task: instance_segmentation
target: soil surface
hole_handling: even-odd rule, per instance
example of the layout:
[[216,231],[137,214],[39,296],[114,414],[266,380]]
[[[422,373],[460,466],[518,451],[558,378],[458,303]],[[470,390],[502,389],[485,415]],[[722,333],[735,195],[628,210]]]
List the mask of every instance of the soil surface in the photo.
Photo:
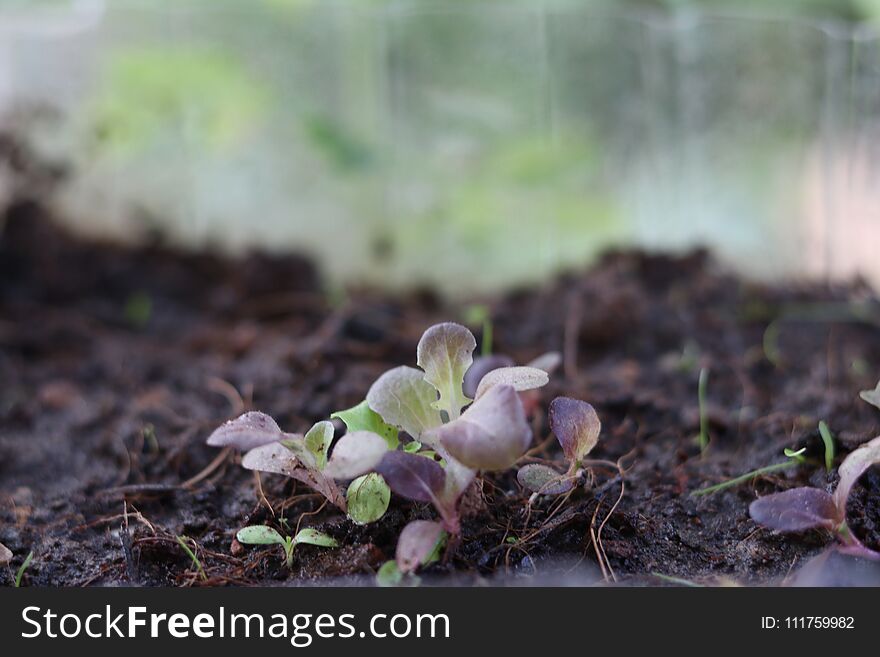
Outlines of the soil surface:
[[[78,239],[56,227],[40,204],[24,196],[5,209],[0,252],[0,539],[16,556],[0,573],[5,585],[30,549],[35,555],[22,581],[31,586],[372,583],[375,570],[392,555],[400,529],[411,519],[433,517],[433,509],[394,497],[387,516],[375,524],[358,527],[303,486],[274,475],[255,476],[238,465],[239,457],[205,446],[205,437],[221,422],[251,408],[266,411],[292,432],[362,400],[370,384],[388,367],[413,363],[419,335],[433,322],[463,319],[464,305],[445,303],[428,292],[394,297],[353,289],[344,297],[325,294],[317,271],[305,258],[255,255],[239,259],[180,253],[159,243],[132,249]],[[620,463],[623,477],[613,467],[593,467],[588,484],[567,497],[530,501],[511,472],[483,477],[470,497],[459,546],[422,575],[436,583],[665,584],[676,578],[698,583],[791,582],[800,566],[835,543],[830,533],[813,531],[781,537],[751,522],[747,506],[757,496],[799,485],[833,488],[837,474],[825,472],[818,420],[825,420],[838,438],[838,457],[880,432],[880,411],[857,399],[859,390],[874,387],[880,372],[880,304],[866,284],[759,286],[724,272],[702,251],[675,258],[628,252],[610,254],[590,270],[561,277],[550,285],[486,300],[494,320],[494,349],[524,363],[546,351],[562,351],[565,364],[543,390],[534,417],[535,447],[527,460],[562,461],[543,409],[556,394],[582,398],[595,405],[604,424],[601,439],[591,457]],[[339,539],[341,549],[299,546],[289,570],[279,548],[249,548],[232,540],[239,527],[268,522],[284,532],[297,525],[317,527]],[[850,524],[867,545],[880,548],[880,472],[865,475],[850,502]],[[783,448],[805,449],[806,462],[709,496],[692,497],[692,491],[785,459]],[[708,372],[706,413],[711,441],[704,454],[699,447],[698,377],[702,368]],[[814,566],[811,583],[877,583],[877,570],[860,563],[856,582]],[[185,535],[206,574],[202,578],[177,538]]]

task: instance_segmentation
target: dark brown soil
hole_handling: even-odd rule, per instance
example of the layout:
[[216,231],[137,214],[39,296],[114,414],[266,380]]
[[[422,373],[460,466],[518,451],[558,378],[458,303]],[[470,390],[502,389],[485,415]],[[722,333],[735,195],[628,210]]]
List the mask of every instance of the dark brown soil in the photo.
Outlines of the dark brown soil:
[[[429,293],[392,297],[358,290],[331,304],[313,267],[304,258],[255,255],[236,260],[180,253],[158,245],[132,249],[79,240],[54,227],[37,202],[18,201],[6,211],[0,258],[0,540],[17,555],[3,582],[31,548],[35,557],[23,580],[29,585],[104,585],[295,584],[322,580],[370,582],[375,569],[392,556],[398,532],[412,518],[432,516],[432,509],[395,498],[385,519],[359,528],[300,485],[264,474],[261,493],[253,474],[238,467],[235,454],[190,484],[219,454],[203,442],[216,425],[248,408],[269,412],[288,430],[303,430],[329,413],[359,402],[374,379],[389,367],[412,363],[421,331],[436,321],[462,319],[462,306],[444,304]],[[607,554],[606,578],[628,583],[662,583],[657,574],[708,583],[779,581],[834,541],[819,531],[779,537],[754,525],[746,508],[757,495],[797,485],[834,486],[834,475],[826,476],[817,422],[823,418],[839,438],[841,454],[880,432],[880,412],[858,400],[858,391],[875,385],[880,369],[880,307],[867,285],[753,285],[720,270],[705,252],[679,257],[616,252],[588,271],[566,276],[542,289],[524,290],[489,302],[495,322],[495,349],[523,362],[551,349],[565,352],[565,367],[541,393],[542,408],[557,394],[579,397],[594,403],[604,423],[601,441],[592,456],[624,465],[624,496],[615,470],[595,468],[593,488],[563,500],[543,499],[530,508],[513,472],[485,477],[472,501],[458,549],[426,574],[443,582],[474,584],[482,580],[585,584],[604,580],[596,552]],[[283,530],[298,523],[319,527],[340,539],[342,549],[298,548],[292,570],[285,568],[280,550],[243,548],[232,541],[237,528],[270,520]],[[851,525],[867,544],[880,548],[880,475],[866,474],[850,505]],[[708,497],[690,497],[691,491],[784,459],[783,448],[807,448],[808,463]],[[707,368],[711,446],[700,455],[697,382],[700,368]],[[562,459],[540,408],[534,418],[537,458]],[[176,539],[189,536],[208,579],[202,581]]]

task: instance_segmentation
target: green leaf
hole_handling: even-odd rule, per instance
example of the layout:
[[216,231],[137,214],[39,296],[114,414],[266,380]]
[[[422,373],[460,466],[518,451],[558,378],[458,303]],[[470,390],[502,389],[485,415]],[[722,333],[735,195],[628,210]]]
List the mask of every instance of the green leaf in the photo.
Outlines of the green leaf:
[[370,473],[353,480],[347,490],[348,515],[355,523],[363,525],[379,520],[385,513],[390,503],[391,491],[383,477],[377,473]]
[[378,413],[369,407],[369,403],[365,400],[354,407],[331,414],[331,418],[338,418],[344,422],[349,432],[362,430],[370,431],[379,435],[386,440],[389,449],[396,449],[399,443],[397,428],[386,423]]
[[236,535],[237,540],[242,544],[259,545],[270,545],[275,544],[286,545],[286,541],[279,532],[272,528],[267,526],[248,526],[238,531]]
[[321,421],[314,424],[310,430],[305,435],[303,440],[306,447],[315,457],[317,469],[323,469],[326,464],[334,434],[334,430],[332,422],[328,421]]
[[403,451],[410,453],[418,453],[422,446],[420,442],[416,441],[412,441],[403,446]]
[[439,399],[432,407],[446,412],[450,421],[459,417],[462,408],[472,401],[463,394],[462,386],[465,374],[473,362],[472,354],[476,346],[475,338],[467,328],[458,324],[449,322],[431,326],[423,335],[417,347],[417,363],[425,372],[424,379],[434,387],[439,394]]
[[294,544],[306,544],[334,548],[339,546],[338,542],[330,536],[317,530],[311,528],[307,528],[299,531],[293,539]]
[[399,569],[395,560],[389,560],[382,565],[377,572],[376,579],[378,586],[383,587],[395,587],[400,585],[404,579],[404,575]]
[[414,439],[420,439],[421,434],[428,429],[439,427],[442,423],[440,413],[432,406],[437,399],[437,392],[424,378],[424,374],[415,368],[400,366],[384,373],[371,387],[367,395],[368,406],[383,418],[385,422],[393,425],[406,432]]

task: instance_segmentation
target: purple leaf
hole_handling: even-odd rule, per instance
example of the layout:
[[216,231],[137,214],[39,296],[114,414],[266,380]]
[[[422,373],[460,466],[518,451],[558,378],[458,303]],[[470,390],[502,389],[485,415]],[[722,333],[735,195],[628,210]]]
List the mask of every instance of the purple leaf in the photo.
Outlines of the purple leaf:
[[579,461],[591,451],[596,444],[601,430],[601,423],[595,409],[588,403],[583,401],[565,397],[557,397],[551,403],[549,409],[549,419],[550,425],[560,444],[567,459],[571,462]]
[[492,371],[502,367],[509,367],[515,364],[513,359],[508,356],[500,354],[494,354],[489,356],[477,357],[465,374],[463,385],[463,391],[466,396],[470,398],[474,398],[479,384],[485,375]]
[[834,495],[834,499],[838,513],[837,518],[841,523],[846,519],[846,503],[852,489],[855,484],[864,472],[874,464],[880,463],[880,437],[877,437],[853,451],[843,460],[838,470],[840,480]]
[[839,524],[833,497],[824,491],[813,487],[801,487],[765,496],[752,502],[749,508],[749,514],[754,521],[768,528],[782,532],[794,532],[821,527],[833,529]]
[[418,520],[409,523],[401,532],[396,549],[395,557],[399,570],[404,573],[412,572],[426,561],[432,554],[442,536],[443,529],[441,524],[433,521]]
[[530,491],[545,495],[559,495],[567,492],[575,486],[575,477],[561,474],[549,466],[534,463],[523,466],[517,473],[517,480],[523,487]]
[[220,447],[232,446],[240,450],[245,451],[280,440],[283,436],[280,428],[273,418],[261,412],[252,411],[245,413],[237,418],[228,421],[219,427],[210,435],[206,441],[208,445]]
[[328,462],[323,471],[324,475],[336,479],[352,479],[373,470],[388,450],[386,441],[379,435],[370,431],[361,430],[346,434],[336,443]]
[[398,494],[414,501],[436,503],[442,494],[444,489],[446,475],[442,467],[435,461],[427,457],[400,451],[394,451],[386,453],[376,468],[377,472],[382,475],[391,489]]
[[487,470],[502,470],[511,466],[526,450],[531,441],[532,435],[521,401],[513,387],[505,385],[493,386],[456,420],[429,432],[432,439],[438,439],[451,456],[469,468]]

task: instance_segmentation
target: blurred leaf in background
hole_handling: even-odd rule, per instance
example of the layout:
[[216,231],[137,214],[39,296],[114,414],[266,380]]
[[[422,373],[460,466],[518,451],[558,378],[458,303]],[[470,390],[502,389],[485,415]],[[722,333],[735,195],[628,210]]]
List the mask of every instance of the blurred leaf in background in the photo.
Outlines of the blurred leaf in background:
[[240,64],[220,50],[209,50],[197,47],[175,47],[125,50],[117,52],[109,61],[94,108],[95,123],[101,143],[113,151],[128,155],[142,150],[170,136],[190,140],[193,147],[214,152],[233,146],[245,138],[259,119],[269,98],[268,91],[251,78]]

